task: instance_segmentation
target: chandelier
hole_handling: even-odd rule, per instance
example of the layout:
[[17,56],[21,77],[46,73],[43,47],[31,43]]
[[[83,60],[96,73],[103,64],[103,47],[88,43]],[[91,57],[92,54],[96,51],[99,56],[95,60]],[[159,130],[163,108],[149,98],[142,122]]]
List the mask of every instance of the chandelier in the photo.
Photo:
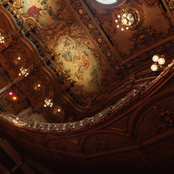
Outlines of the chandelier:
[[155,63],[151,65],[151,70],[153,71],[157,71],[158,67],[163,67],[161,66],[165,64],[165,56],[164,55],[158,56],[160,55],[154,55],[152,58],[153,62],[155,62]]
[[132,27],[134,27],[140,20],[140,16],[138,11],[134,9],[130,9],[130,8],[128,9],[121,9],[123,10],[119,13],[121,14],[118,14],[115,21],[116,25],[116,27],[121,29],[121,31],[128,30]]
[[20,73],[18,74],[19,76],[24,75],[25,75],[26,78],[29,74],[27,71],[28,71],[28,69],[24,69],[22,66],[20,69]]
[[44,102],[45,102],[44,107],[48,107],[46,106],[52,107],[53,105],[52,100],[50,99],[45,99]]

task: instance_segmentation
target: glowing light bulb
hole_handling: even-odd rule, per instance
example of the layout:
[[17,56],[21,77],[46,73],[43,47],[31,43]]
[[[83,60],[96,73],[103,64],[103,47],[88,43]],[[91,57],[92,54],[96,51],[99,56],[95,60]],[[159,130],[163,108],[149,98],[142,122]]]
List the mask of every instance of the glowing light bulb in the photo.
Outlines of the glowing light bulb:
[[119,15],[116,17],[120,18],[122,16]]
[[18,56],[18,60],[21,60],[20,56],[19,58]]
[[13,94],[13,92],[9,92],[9,95],[12,96]]
[[152,58],[153,61],[156,62],[158,61],[159,57],[158,55],[154,55]]
[[117,28],[119,28],[119,25],[117,25]]
[[119,20],[115,20],[116,24],[118,21]]
[[151,67],[152,72],[153,71],[156,71],[158,68],[157,64],[153,64]]
[[121,31],[124,31],[124,28],[121,28]]
[[165,59],[163,58],[159,58],[158,61],[159,64],[162,65],[165,63]]
[[18,98],[15,96],[14,95],[13,100],[16,100]]

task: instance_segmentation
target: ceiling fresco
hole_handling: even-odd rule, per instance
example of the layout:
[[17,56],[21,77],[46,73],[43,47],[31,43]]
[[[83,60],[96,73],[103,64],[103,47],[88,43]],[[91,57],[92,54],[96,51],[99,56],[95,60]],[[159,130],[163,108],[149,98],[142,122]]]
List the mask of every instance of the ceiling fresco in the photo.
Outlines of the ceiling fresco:
[[66,79],[75,81],[85,92],[90,92],[99,91],[102,87],[103,81],[106,76],[106,72],[104,72],[104,68],[101,69],[101,66],[105,66],[102,60],[98,60],[101,56],[95,47],[90,41],[88,37],[76,18],[72,18],[73,14],[72,10],[68,6],[67,2],[63,2],[59,0],[57,1],[23,1],[23,6],[20,10],[22,17],[26,24],[33,28],[34,28],[34,34],[43,42],[47,49],[48,53],[51,53],[54,57],[52,61],[56,71],[60,74],[60,68],[63,73],[68,71],[69,77]]
[[55,48],[57,53],[61,56],[62,69],[65,71],[69,71],[70,75],[69,79],[75,80],[78,84],[83,85],[86,90],[89,91],[99,90],[101,87],[101,73],[99,67],[98,62],[95,58],[91,50],[82,43],[80,38],[74,39],[67,35],[66,35],[59,38],[57,47]]
[[23,8],[21,9],[23,13],[25,13],[32,17],[43,27],[48,27],[52,26],[56,24],[58,20],[56,17],[56,16],[58,12],[61,7],[61,3],[60,5],[59,0],[55,1],[56,0],[25,0]]

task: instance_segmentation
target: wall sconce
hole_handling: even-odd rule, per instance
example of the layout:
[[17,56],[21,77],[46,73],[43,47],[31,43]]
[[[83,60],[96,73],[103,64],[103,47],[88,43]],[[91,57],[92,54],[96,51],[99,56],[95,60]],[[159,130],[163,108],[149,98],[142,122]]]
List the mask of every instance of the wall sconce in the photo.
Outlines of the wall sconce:
[[161,66],[165,64],[165,56],[164,55],[158,56],[160,55],[154,55],[152,58],[152,59],[155,63],[151,65],[151,70],[153,71],[157,71],[158,69],[158,67],[163,67]]

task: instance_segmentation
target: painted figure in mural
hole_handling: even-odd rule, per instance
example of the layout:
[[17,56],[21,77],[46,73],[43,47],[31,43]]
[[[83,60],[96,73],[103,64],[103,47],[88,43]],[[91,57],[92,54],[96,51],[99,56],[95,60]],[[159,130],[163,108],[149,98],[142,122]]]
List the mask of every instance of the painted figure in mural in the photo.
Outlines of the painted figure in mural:
[[73,59],[72,54],[71,52],[74,48],[73,46],[71,51],[71,47],[70,45],[72,44],[72,41],[69,39],[67,37],[64,43],[64,46],[62,50],[64,51],[62,55],[62,57],[66,60],[64,61],[71,62],[72,62],[72,57]]
[[79,65],[78,72],[75,72],[75,75],[77,78],[82,80],[84,75],[84,71],[88,68],[90,64],[88,60],[84,60],[82,64]]
[[72,62],[72,56],[71,51],[66,49],[66,50],[62,55],[63,58],[68,62]]
[[29,8],[27,14],[32,15],[30,16],[34,17],[37,21],[39,17],[42,16],[50,15],[51,17],[52,13],[52,9],[51,6],[50,6],[48,1],[46,0],[36,0],[33,6]]
[[[98,78],[98,74],[96,69],[93,69],[91,73],[90,74],[92,78],[93,79],[89,81],[89,85],[92,86],[92,85],[96,85],[99,90],[100,88],[99,79]],[[94,67],[93,66],[93,68],[94,68]]]

